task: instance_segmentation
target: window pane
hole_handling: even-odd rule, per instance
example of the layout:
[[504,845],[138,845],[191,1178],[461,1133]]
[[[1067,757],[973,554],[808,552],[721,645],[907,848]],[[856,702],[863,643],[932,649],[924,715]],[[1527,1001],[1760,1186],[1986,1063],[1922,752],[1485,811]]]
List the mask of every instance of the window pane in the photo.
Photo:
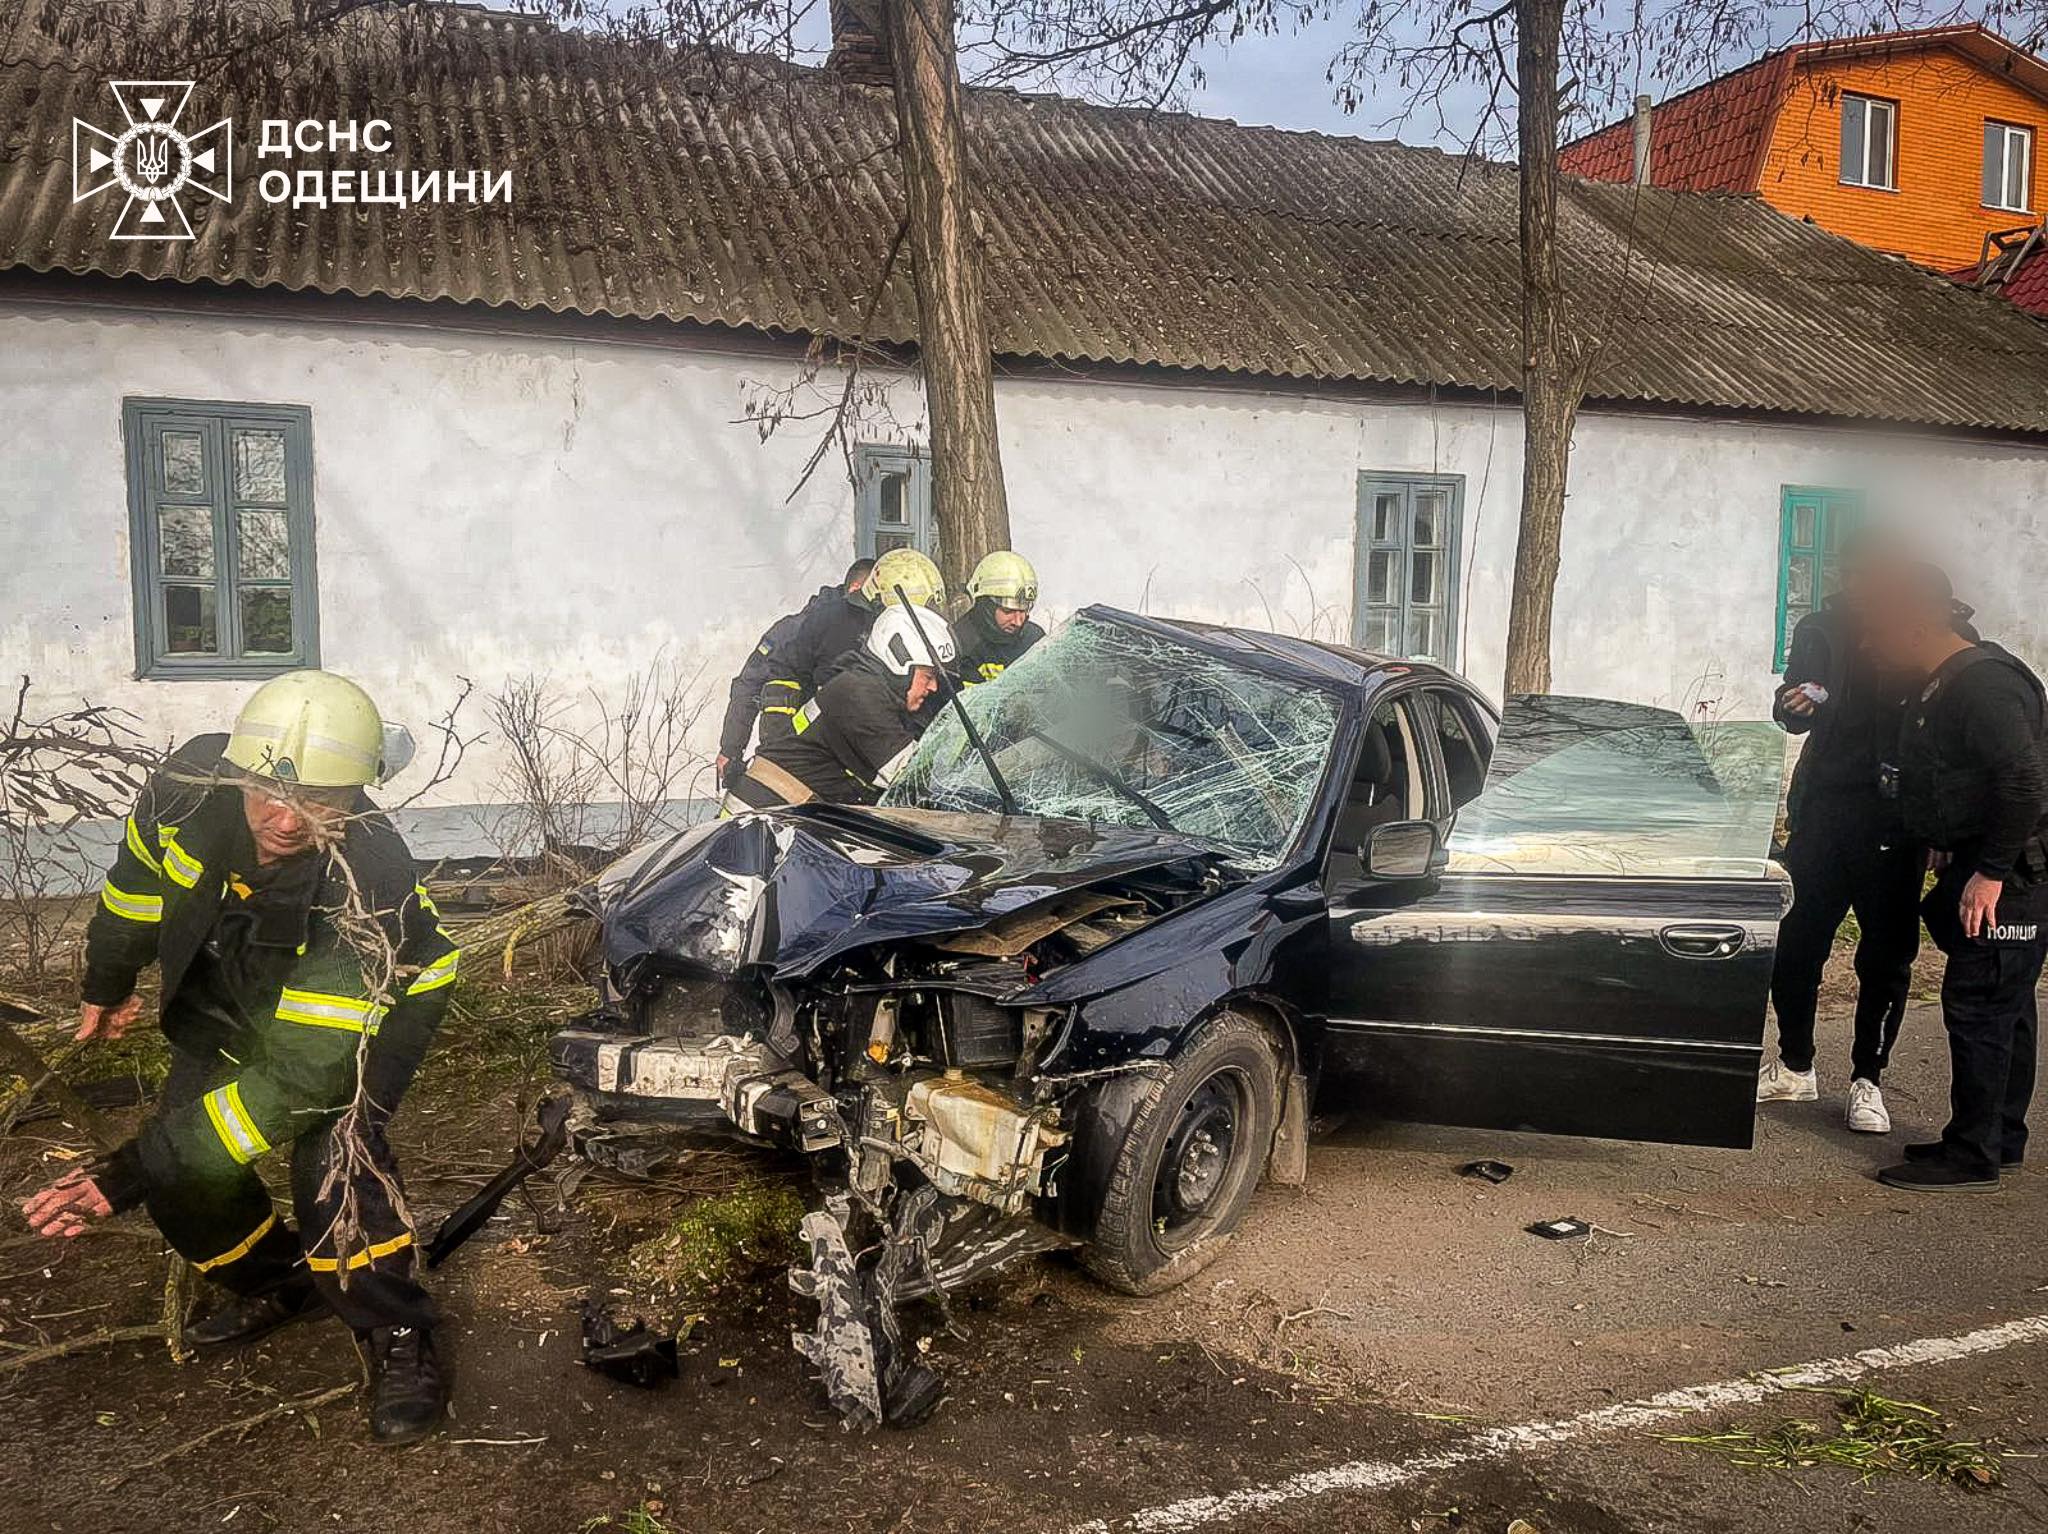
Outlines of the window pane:
[[1816,547],[1818,542],[1817,521],[1817,508],[1810,504],[1796,504],[1792,509],[1793,513],[1792,542],[1795,547],[1809,549]]
[[1418,550],[1411,555],[1410,576],[1410,602],[1418,604],[1434,604],[1440,600],[1439,592],[1443,557],[1441,552]]
[[1390,608],[1372,608],[1367,611],[1364,632],[1364,646],[1367,650],[1394,654],[1398,650],[1397,640],[1398,612]]
[[[907,526],[906,499],[906,486],[907,476],[901,473],[887,473],[880,476],[877,519],[879,523],[895,526]],[[893,543],[890,547],[901,546]]]
[[1872,102],[1868,108],[1869,171],[1868,184],[1877,187],[1889,188],[1892,184],[1891,164],[1894,110],[1887,104]]
[[1372,604],[1397,601],[1395,585],[1399,552],[1392,550],[1373,550],[1368,555],[1367,601]]
[[2018,210],[2027,208],[2030,200],[2030,168],[2031,134],[2018,130],[2008,130],[2006,137],[2006,206]]
[[168,576],[212,577],[215,571],[212,509],[205,506],[163,506],[158,509],[162,573]]
[[1409,613],[1407,642],[1403,653],[1413,659],[1433,659],[1439,655],[1443,628],[1441,613],[1433,609],[1413,608]]
[[285,439],[283,432],[274,430],[236,430],[234,434],[235,494],[238,500],[282,502],[286,500]]
[[1439,547],[1443,542],[1446,496],[1441,490],[1419,490],[1416,495],[1412,542],[1419,547]]
[[1844,97],[1842,102],[1840,179],[1851,184],[1862,184],[1865,179],[1865,100],[1857,97]]
[[1794,555],[1787,561],[1786,600],[1788,609],[1810,610],[1815,604],[1816,576],[1814,557],[1809,555]]
[[1371,540],[1376,543],[1397,543],[1401,541],[1401,521],[1402,499],[1399,493],[1382,493],[1375,496],[1372,523]]
[[907,532],[879,531],[875,539],[875,552],[877,557],[893,549],[911,547],[911,539]]
[[165,493],[175,496],[203,496],[207,493],[204,470],[203,438],[195,432],[167,432],[161,433],[162,475]]
[[239,576],[246,580],[290,579],[291,569],[287,512],[243,509],[238,512],[239,543]]
[[240,591],[243,652],[249,654],[288,654],[292,649],[291,594],[289,587],[242,587]]
[[164,587],[166,619],[167,651],[173,654],[217,654],[219,650],[216,592],[211,586],[181,586]]
[[2005,201],[2002,179],[2004,151],[2004,130],[2001,124],[1986,122],[1984,129],[1984,138],[1981,199],[1986,206],[2003,206]]

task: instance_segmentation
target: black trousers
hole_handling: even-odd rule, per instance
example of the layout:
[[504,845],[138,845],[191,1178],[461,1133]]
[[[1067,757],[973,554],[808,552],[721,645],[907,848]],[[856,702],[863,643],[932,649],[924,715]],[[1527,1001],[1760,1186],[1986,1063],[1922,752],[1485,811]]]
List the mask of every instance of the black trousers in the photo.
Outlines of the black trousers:
[[1993,936],[1971,940],[1962,935],[1954,913],[1964,880],[1944,875],[1929,896],[1929,928],[1948,956],[1940,995],[1951,1054],[1951,1117],[1941,1136],[1950,1160],[1987,1178],[1995,1177],[2001,1164],[2021,1161],[2028,1138],[2027,1114],[2035,1086],[2038,1028],[2037,987],[2048,951],[2048,922],[2041,919],[2047,891],[2009,892],[2000,904]]
[[1919,900],[1923,863],[1919,848],[1900,835],[1886,835],[1882,814],[1874,810],[1828,806],[1824,802],[1802,809],[1781,858],[1793,881],[1794,903],[1781,924],[1771,989],[1782,1058],[1788,1067],[1802,1071],[1813,1067],[1816,1008],[1823,970],[1844,917],[1853,909],[1861,929],[1853,963],[1858,981],[1852,1075],[1879,1081],[1903,1022],[1920,929]]
[[[309,1130],[292,1143],[290,1182],[298,1233],[275,1216],[269,1193],[252,1167],[239,1167],[233,1184],[152,1189],[150,1214],[176,1250],[201,1267],[206,1277],[237,1294],[251,1296],[310,1281],[344,1323],[359,1333],[382,1327],[431,1327],[439,1317],[418,1276],[418,1255],[383,1183],[367,1169],[329,1189],[337,1138],[329,1126]],[[159,1102],[165,1109],[186,1106],[239,1073],[233,1058],[217,1049],[173,1045],[170,1071]],[[403,1187],[383,1130],[413,1071],[393,1061],[379,1071],[373,1054],[371,1096],[376,1104],[367,1138],[371,1162],[396,1187]],[[337,1218],[350,1200],[363,1238],[346,1252],[338,1251],[333,1240]]]

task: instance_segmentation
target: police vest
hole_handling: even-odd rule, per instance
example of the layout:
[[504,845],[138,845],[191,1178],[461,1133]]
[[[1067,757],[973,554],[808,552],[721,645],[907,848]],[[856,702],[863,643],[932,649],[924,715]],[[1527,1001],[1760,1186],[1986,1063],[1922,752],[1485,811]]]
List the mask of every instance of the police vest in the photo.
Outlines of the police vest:
[[[1977,664],[2003,664],[2022,676],[2037,698],[2048,704],[2040,679],[2019,659],[1995,644],[1983,643],[1956,656],[1937,671],[1909,707],[1902,722],[1898,762],[1898,794],[1903,822],[1908,833],[1936,848],[1949,850],[1984,833],[1993,792],[1992,770],[1962,758],[1943,722],[1957,678]],[[2034,866],[2029,870],[2038,878],[2044,853],[2042,827],[2038,825],[2023,857]],[[2037,732],[2035,748],[2048,761],[2048,730]]]

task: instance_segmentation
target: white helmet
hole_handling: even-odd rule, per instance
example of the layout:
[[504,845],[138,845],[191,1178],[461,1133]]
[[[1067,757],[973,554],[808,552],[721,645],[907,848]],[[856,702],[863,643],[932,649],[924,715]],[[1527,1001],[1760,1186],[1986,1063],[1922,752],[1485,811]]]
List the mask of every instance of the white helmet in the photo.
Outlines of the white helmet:
[[935,657],[940,666],[950,666],[957,656],[957,645],[951,629],[942,617],[928,609],[897,604],[884,608],[876,617],[866,640],[866,649],[894,675],[907,676],[915,665],[932,665]]

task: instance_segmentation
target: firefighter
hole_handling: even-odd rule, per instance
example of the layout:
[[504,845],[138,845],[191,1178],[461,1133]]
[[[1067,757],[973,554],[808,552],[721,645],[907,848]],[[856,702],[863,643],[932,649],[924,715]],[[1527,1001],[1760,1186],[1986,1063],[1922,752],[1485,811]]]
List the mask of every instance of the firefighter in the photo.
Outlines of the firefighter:
[[[95,1164],[40,1191],[23,1211],[44,1236],[77,1236],[95,1219],[141,1205],[177,1251],[227,1295],[187,1331],[197,1347],[248,1342],[290,1322],[330,1310],[354,1331],[369,1367],[371,1436],[382,1443],[410,1442],[433,1431],[445,1413],[446,1389],[436,1343],[436,1310],[420,1282],[412,1237],[394,1202],[401,1183],[383,1132],[445,1011],[459,958],[400,838],[363,792],[400,765],[372,699],[344,677],[309,669],[269,680],[247,701],[230,736],[204,735],[180,747],[140,793],[87,932],[80,1040],[119,1038],[140,1011],[136,978],[153,961],[161,971],[161,1025],[172,1048],[169,1080],[138,1136]],[[279,1219],[254,1163],[289,1146],[296,1233]]]
[[1030,619],[1038,594],[1038,579],[1032,566],[1021,554],[1001,549],[985,556],[976,566],[966,587],[973,604],[955,625],[959,644],[958,675],[966,686],[992,681],[1044,637],[1044,630]]
[[849,598],[859,595],[876,561],[862,557],[849,565],[841,584],[821,586],[800,611],[779,617],[763,635],[739,673],[732,679],[715,765],[718,784],[726,789],[746,754],[760,709],[759,699],[765,686],[776,676],[781,652],[790,645],[804,622],[822,609],[844,607]]
[[1898,1188],[1930,1192],[1990,1190],[2023,1160],[2035,1070],[2037,1023],[2036,990],[2048,941],[2048,715],[2040,678],[2002,647],[1957,633],[1945,576],[1924,567],[1899,573],[1876,608],[1870,640],[1880,662],[1917,675],[1888,772],[1906,831],[1926,846],[1937,877],[1921,908],[1929,933],[1947,957],[1940,997],[1951,1053],[1951,1115],[1939,1141],[1906,1146],[1904,1162],[1879,1172],[1880,1181]]
[[786,739],[802,729],[798,714],[833,674],[860,648],[879,612],[898,603],[898,590],[913,605],[941,609],[945,595],[943,581],[933,561],[913,549],[899,548],[882,553],[858,590],[807,609],[786,642],[777,648],[772,674],[763,683],[757,696],[760,743]]
[[757,809],[818,799],[834,803],[873,804],[881,797],[880,773],[917,737],[916,712],[941,689],[939,669],[956,663],[955,639],[943,619],[930,609],[898,606],[883,609],[871,628],[857,657],[828,680],[806,710],[808,721],[802,732],[765,741],[736,783],[731,798],[740,805]]

